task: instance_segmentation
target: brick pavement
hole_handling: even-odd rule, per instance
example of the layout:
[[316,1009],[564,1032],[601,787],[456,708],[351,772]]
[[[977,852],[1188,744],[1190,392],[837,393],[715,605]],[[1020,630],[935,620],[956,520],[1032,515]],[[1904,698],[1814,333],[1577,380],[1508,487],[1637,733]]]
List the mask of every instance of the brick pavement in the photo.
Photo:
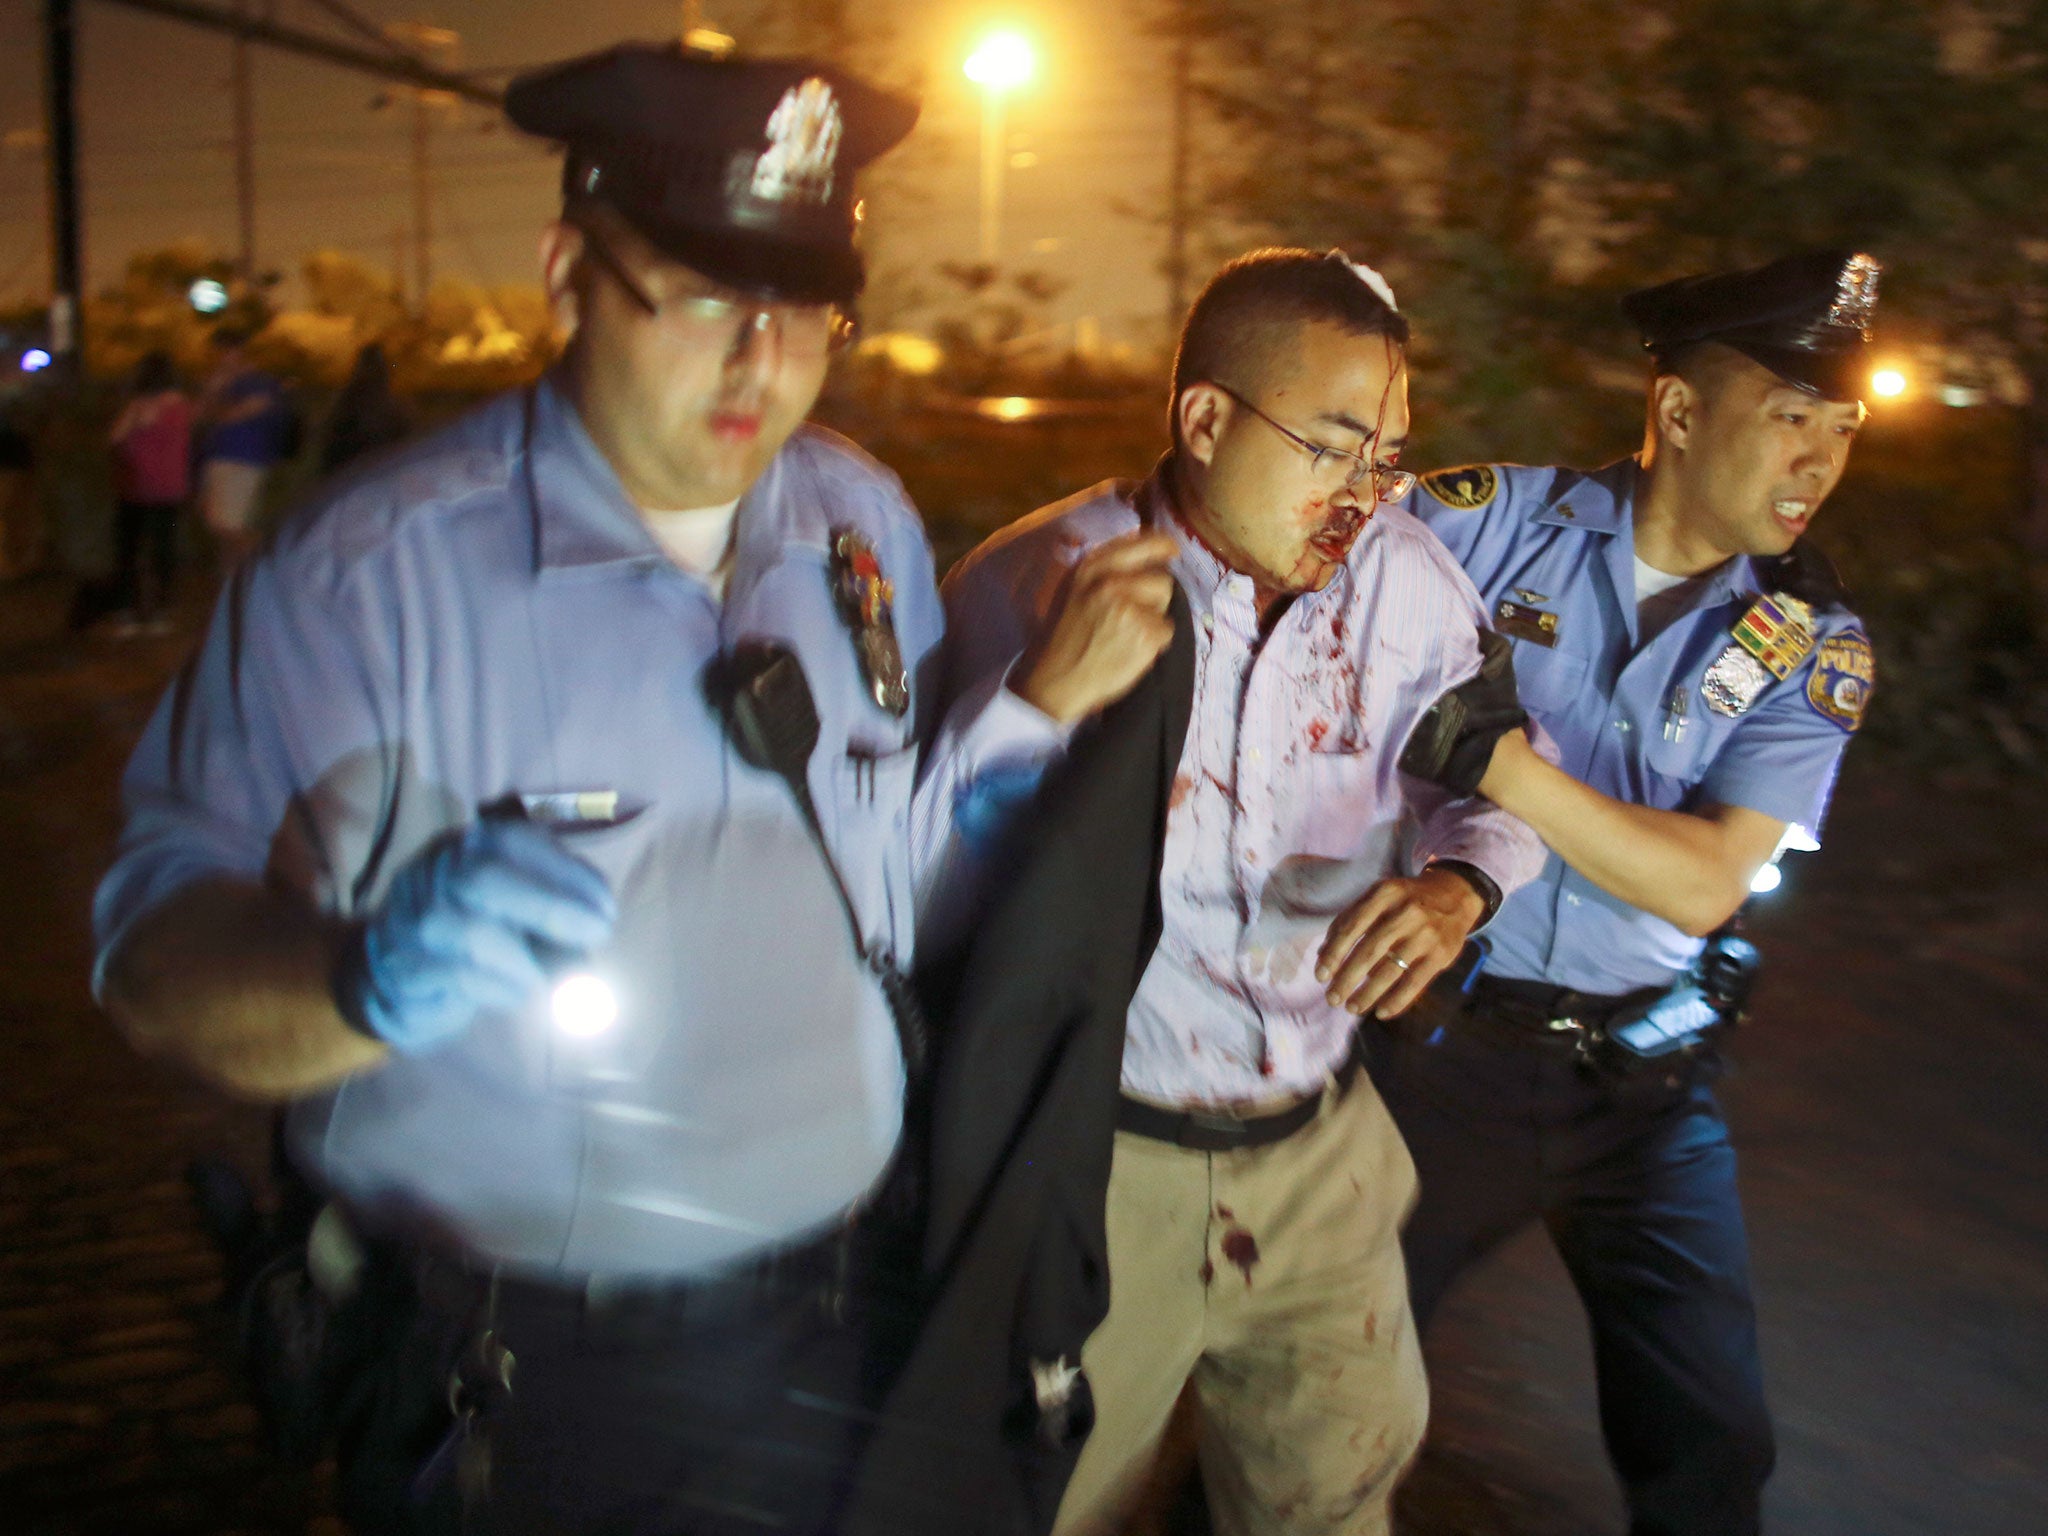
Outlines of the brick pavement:
[[224,1152],[257,1165],[267,1126],[263,1112],[229,1104],[132,1055],[90,1004],[86,989],[89,891],[112,838],[115,786],[121,760],[187,639],[123,643],[57,637],[69,589],[46,579],[0,589],[0,904],[8,919],[0,928],[0,1180],[0,1531],[43,1534],[340,1533],[339,1523],[322,1517],[318,1481],[270,1463],[220,1354],[217,1261],[193,1220],[181,1173],[191,1155]]

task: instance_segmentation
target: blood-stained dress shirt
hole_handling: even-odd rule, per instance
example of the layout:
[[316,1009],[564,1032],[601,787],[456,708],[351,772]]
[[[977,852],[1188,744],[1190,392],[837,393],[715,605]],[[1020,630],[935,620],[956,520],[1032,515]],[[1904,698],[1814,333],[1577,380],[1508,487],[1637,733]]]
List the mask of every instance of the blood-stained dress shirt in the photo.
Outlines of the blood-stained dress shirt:
[[1005,673],[1048,613],[1064,573],[1086,549],[1148,523],[1172,531],[1182,544],[1174,569],[1197,627],[1193,712],[1170,804],[1161,875],[1163,934],[1130,1008],[1123,1066],[1124,1091],[1166,1105],[1242,1106],[1315,1091],[1346,1057],[1356,1019],[1327,1001],[1314,964],[1332,920],[1387,876],[1416,871],[1435,858],[1469,861],[1510,893],[1540,872],[1546,855],[1532,830],[1481,800],[1458,800],[1398,773],[1399,749],[1430,702],[1478,670],[1479,595],[1439,542],[1409,513],[1382,507],[1329,587],[1294,599],[1262,642],[1251,579],[1223,567],[1170,510],[1156,480],[1107,483],[1020,521],[972,554],[947,580],[949,676],[957,692],[990,686]]

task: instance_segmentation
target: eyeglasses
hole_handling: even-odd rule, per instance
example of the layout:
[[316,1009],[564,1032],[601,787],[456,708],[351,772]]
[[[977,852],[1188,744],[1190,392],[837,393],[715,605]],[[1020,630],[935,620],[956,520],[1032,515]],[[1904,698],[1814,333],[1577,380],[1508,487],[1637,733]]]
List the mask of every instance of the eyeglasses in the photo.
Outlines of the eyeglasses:
[[856,320],[836,304],[765,303],[718,291],[671,292],[655,298],[644,281],[632,273],[609,242],[590,225],[579,223],[587,250],[649,317],[678,316],[706,330],[723,333],[728,354],[743,352],[751,339],[774,333],[788,357],[803,361],[814,361],[849,346],[857,330]]
[[1309,456],[1312,475],[1329,489],[1352,488],[1369,478],[1376,501],[1387,503],[1396,502],[1407,496],[1417,483],[1416,474],[1372,461],[1365,456],[1332,446],[1316,444],[1281,424],[1238,392],[1214,379],[1208,383],[1264,422]]

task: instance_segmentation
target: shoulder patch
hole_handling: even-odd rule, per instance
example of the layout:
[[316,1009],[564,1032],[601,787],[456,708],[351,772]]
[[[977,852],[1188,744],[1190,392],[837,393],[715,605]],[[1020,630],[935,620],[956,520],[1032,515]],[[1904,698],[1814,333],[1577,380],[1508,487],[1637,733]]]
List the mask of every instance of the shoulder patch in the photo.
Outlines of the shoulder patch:
[[1421,478],[1421,487],[1444,506],[1459,510],[1477,510],[1490,504],[1498,493],[1500,480],[1494,469],[1486,465],[1474,465],[1436,471]]
[[1860,631],[1851,628],[1826,639],[1818,649],[1806,689],[1809,704],[1820,714],[1851,734],[1860,727],[1874,684],[1874,657],[1868,641]]

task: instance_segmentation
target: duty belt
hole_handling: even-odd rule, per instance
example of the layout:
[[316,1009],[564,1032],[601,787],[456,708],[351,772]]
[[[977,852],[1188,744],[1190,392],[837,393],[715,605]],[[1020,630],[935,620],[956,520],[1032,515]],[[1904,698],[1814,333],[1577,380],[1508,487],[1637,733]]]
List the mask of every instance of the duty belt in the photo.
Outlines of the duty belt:
[[779,1300],[811,1296],[833,1314],[843,1311],[850,1279],[853,1231],[846,1226],[707,1276],[685,1279],[626,1281],[532,1280],[495,1272],[479,1259],[428,1259],[428,1266],[443,1265],[455,1271],[501,1315],[509,1313],[531,1326],[584,1328],[658,1339],[710,1327],[720,1327],[755,1314]]
[[1615,1016],[1659,994],[1664,988],[1648,988],[1620,995],[1588,994],[1553,984],[1481,974],[1471,986],[1467,1021],[1496,1038],[1533,1049],[1554,1048],[1580,1053],[1589,1039],[1598,1035]]

